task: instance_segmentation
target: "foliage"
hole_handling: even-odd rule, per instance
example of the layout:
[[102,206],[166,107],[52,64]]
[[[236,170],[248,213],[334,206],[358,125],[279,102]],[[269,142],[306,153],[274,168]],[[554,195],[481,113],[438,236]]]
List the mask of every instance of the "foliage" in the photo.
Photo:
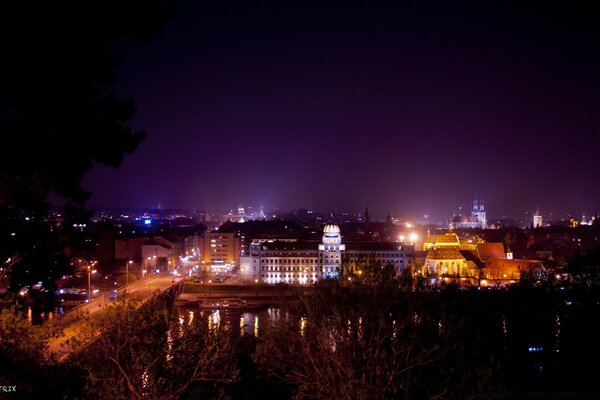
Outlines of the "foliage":
[[45,345],[39,327],[33,326],[24,316],[24,310],[16,303],[14,297],[2,299],[0,311],[0,382],[19,386],[24,394],[36,389],[36,385],[31,385],[32,380],[41,378],[44,372],[41,368],[45,367],[45,359],[44,355]]
[[131,300],[123,300],[103,314],[96,322],[94,328],[100,334],[95,342],[80,353],[80,366],[85,370],[88,377],[86,392],[92,398],[126,398],[176,399],[188,396],[218,396],[223,393],[223,387],[236,379],[237,373],[235,361],[231,357],[233,345],[224,331],[215,326],[209,327],[203,319],[198,317],[180,316],[173,308],[166,296],[159,296],[140,308]]
[[566,271],[568,274],[570,279],[575,286],[580,288],[591,287],[598,288],[600,285],[600,247],[598,247],[586,254],[578,253],[568,259]]
[[255,359],[263,375],[277,378],[284,384],[295,388],[297,398],[369,399],[374,398],[421,398],[426,397],[463,398],[487,393],[496,361],[490,348],[473,347],[474,341],[481,340],[478,335],[491,329],[486,319],[480,320],[479,310],[471,310],[462,293],[451,287],[444,291],[432,292],[402,290],[382,282],[375,284],[368,278],[369,286],[364,284],[337,286],[328,283],[327,287],[319,285],[313,295],[304,298],[300,307],[289,309],[290,317],[268,327],[258,346]]
[[0,26],[4,56],[3,73],[0,78],[0,131],[11,139],[11,145],[0,148],[0,204],[33,209],[52,191],[80,205],[88,197],[79,184],[84,173],[96,162],[116,167],[122,162],[123,154],[133,151],[143,138],[143,133],[134,133],[128,124],[134,112],[133,101],[121,101],[109,89],[114,80],[114,73],[122,58],[110,45],[115,39],[130,36],[147,39],[163,25],[167,9],[160,3],[141,0],[126,2],[110,1],[39,3],[34,7],[18,2],[4,4]]
[[[115,70],[123,57],[114,50],[114,40],[133,36],[146,41],[159,29],[172,12],[172,7],[150,0],[136,0],[127,2],[94,0],[83,2],[70,0],[62,2],[41,2],[34,4],[14,2],[3,3],[0,15],[0,38],[3,51],[2,73],[0,77],[0,132],[7,141],[0,149],[0,259],[11,278],[13,292],[23,286],[41,281],[47,287],[59,276],[69,271],[64,249],[73,243],[70,227],[74,221],[82,222],[88,215],[81,209],[89,195],[80,186],[85,173],[96,163],[117,167],[121,164],[124,154],[132,152],[144,137],[144,132],[134,132],[129,124],[135,110],[132,100],[121,101],[112,90]],[[68,200],[66,226],[54,225],[45,220],[49,198],[54,193]]]

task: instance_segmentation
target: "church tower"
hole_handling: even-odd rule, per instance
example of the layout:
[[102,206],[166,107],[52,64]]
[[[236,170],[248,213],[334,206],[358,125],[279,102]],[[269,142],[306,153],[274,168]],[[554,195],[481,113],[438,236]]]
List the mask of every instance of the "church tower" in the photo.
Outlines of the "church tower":
[[487,222],[485,206],[484,201],[475,199],[473,203],[472,216],[473,219],[476,223],[478,228],[485,229],[487,228]]
[[542,227],[542,216],[540,212],[539,208],[537,208],[535,213],[533,217],[533,228],[537,228]]
[[506,252],[506,259],[511,260],[513,259],[513,254],[512,250],[511,250],[509,245],[507,245]]

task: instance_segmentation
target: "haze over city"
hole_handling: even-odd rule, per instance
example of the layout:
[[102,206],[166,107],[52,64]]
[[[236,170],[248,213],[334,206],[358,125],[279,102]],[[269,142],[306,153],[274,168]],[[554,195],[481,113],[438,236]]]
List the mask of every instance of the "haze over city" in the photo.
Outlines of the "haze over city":
[[0,130],[5,140],[0,149],[0,391],[16,398],[73,399],[336,399],[599,398],[600,381],[594,368],[600,358],[600,201],[598,150],[600,143],[600,11],[587,1],[560,2],[309,1],[162,0],[65,0],[57,2],[4,2],[0,14]]
[[83,187],[93,192],[89,206],[233,209],[239,204],[291,210],[299,208],[361,212],[367,206],[376,213],[419,217],[427,213],[436,218],[449,218],[462,205],[467,211],[474,197],[483,198],[491,215],[520,215],[538,208],[582,215],[593,213],[599,208],[600,188],[594,184],[600,168],[597,160],[599,88],[596,14],[583,3],[565,9],[551,4],[445,4],[413,3],[368,5],[358,2],[331,2],[312,7],[304,3],[264,2],[260,4],[180,1],[176,15],[149,44],[119,43],[126,61],[118,71],[116,89],[121,97],[135,99],[137,110],[132,127],[148,132],[145,140],[116,170],[98,166],[87,175]]

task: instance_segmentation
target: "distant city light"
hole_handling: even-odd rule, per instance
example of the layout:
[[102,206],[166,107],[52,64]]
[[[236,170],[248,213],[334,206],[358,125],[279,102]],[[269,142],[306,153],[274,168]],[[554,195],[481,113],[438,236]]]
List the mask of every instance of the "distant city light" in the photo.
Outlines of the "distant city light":
[[144,222],[145,225],[150,225],[152,222],[152,220],[150,219],[145,219]]

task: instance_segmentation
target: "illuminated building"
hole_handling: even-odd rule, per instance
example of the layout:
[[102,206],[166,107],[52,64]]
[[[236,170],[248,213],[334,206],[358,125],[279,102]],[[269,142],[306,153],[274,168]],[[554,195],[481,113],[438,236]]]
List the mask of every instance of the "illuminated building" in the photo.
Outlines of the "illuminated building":
[[454,216],[450,225],[450,229],[469,228],[474,228],[487,229],[487,220],[485,206],[484,201],[475,199],[473,202],[473,206],[471,216],[459,215]]
[[425,261],[425,264],[423,268],[423,273],[428,274],[437,274],[443,277],[453,277],[457,278],[470,276],[467,270],[467,263],[465,258],[461,253],[458,247],[434,247],[429,248]]
[[517,282],[520,278],[523,272],[532,273],[545,273],[545,267],[541,261],[525,259],[514,259],[512,251],[508,245],[505,252],[503,243],[479,243],[475,251],[460,251],[466,257],[469,271],[479,271],[471,275],[477,277],[482,286],[499,285],[504,285]]
[[405,269],[413,266],[415,262],[415,246],[411,244],[383,242],[355,242],[346,244],[346,250],[343,257],[342,267],[345,274],[358,274],[362,265],[374,262],[384,265],[392,265],[397,275],[400,275]]
[[200,259],[203,265],[204,270],[224,272],[232,269],[239,264],[240,246],[240,241],[239,236],[234,233],[216,232],[210,232],[203,235],[199,238],[198,243],[200,251]]
[[341,252],[345,250],[345,245],[341,243],[341,239],[340,228],[336,225],[326,225],[323,232],[322,244],[319,244],[318,248],[322,255],[323,277],[328,278],[337,278],[341,273],[341,263],[342,259]]
[[538,208],[535,213],[533,217],[533,228],[537,228],[542,227],[542,216]]
[[250,255],[241,257],[240,264],[240,272],[242,281],[248,283],[256,280],[263,283],[272,284],[278,283],[301,284],[311,284],[316,282],[321,276],[322,255],[312,243],[275,241],[269,242],[256,242],[250,245]]
[[407,265],[414,265],[414,246],[396,243],[368,242],[358,242],[346,245],[342,241],[339,227],[335,225],[325,225],[323,232],[322,243],[302,242],[295,240],[256,240],[250,246],[250,254],[240,257],[240,272],[242,281],[248,283],[255,281],[270,284],[282,283],[299,284],[311,284],[321,279],[339,278],[343,274],[357,274],[365,263],[378,262],[383,265],[388,264],[393,266],[397,274],[401,273]]
[[432,247],[460,247],[460,241],[456,233],[449,231],[442,235],[427,235],[423,242],[422,250],[428,250]]

